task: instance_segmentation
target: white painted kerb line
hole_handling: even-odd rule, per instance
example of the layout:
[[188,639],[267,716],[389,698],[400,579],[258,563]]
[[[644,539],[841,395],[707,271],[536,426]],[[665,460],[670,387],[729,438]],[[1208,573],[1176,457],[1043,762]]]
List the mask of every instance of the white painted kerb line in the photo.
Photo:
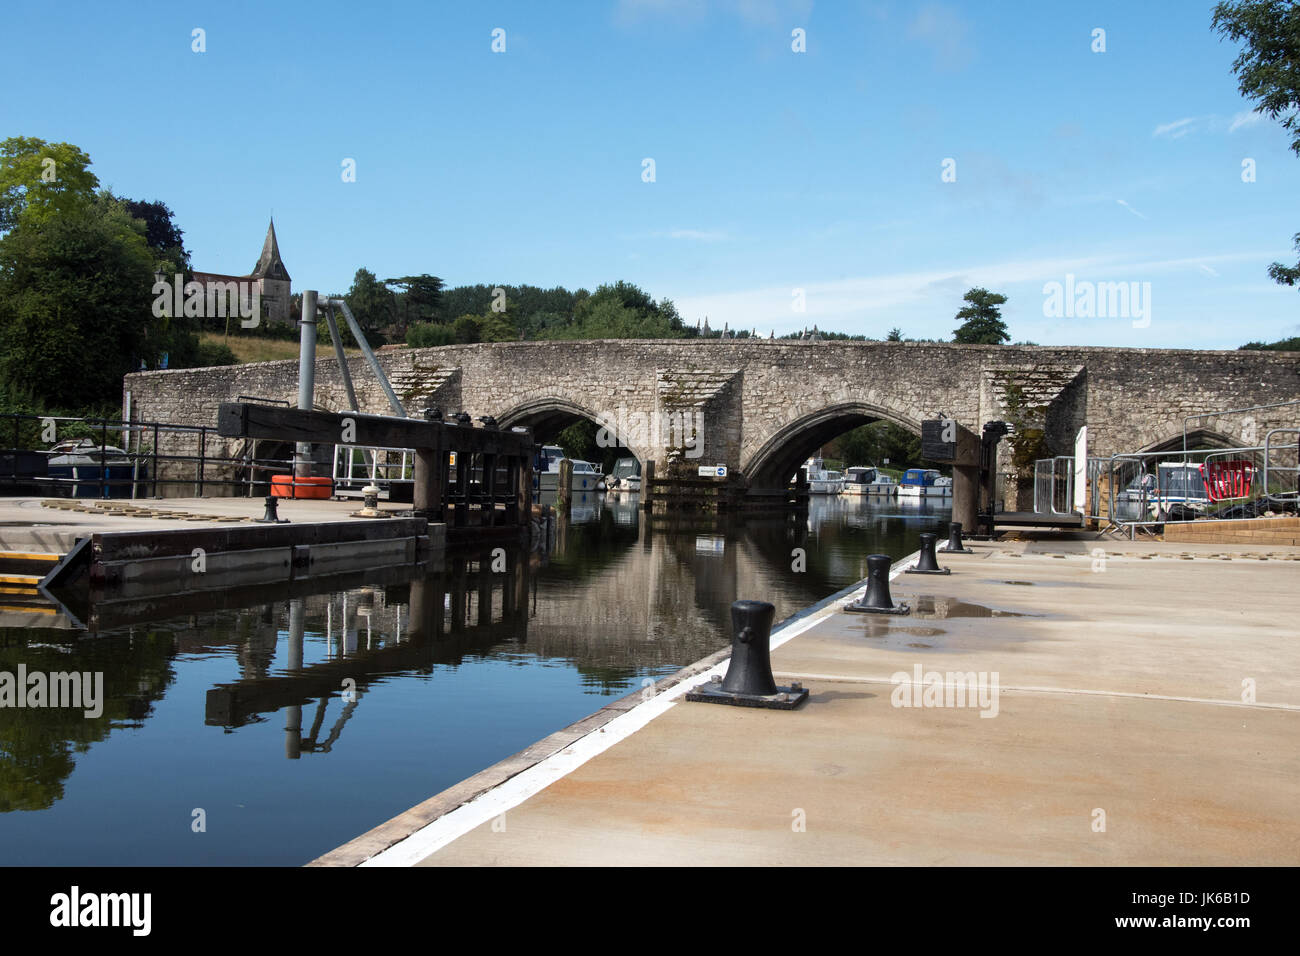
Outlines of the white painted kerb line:
[[[474,829],[511,810],[619,742],[625,739],[674,706],[679,698],[696,686],[709,681],[713,675],[724,676],[729,658],[635,707],[557,753],[423,827],[394,845],[363,862],[359,866],[412,866]],[[770,646],[774,650],[836,612],[858,596],[854,593],[778,631],[773,637]],[[891,572],[890,579],[914,564],[919,556],[917,552],[897,564]]]

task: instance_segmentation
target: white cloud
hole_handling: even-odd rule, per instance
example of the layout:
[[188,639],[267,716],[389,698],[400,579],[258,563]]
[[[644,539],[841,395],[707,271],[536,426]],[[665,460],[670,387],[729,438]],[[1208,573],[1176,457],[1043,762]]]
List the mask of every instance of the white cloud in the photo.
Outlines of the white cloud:
[[[951,333],[951,323],[962,293],[975,285],[1006,292],[1015,284],[1027,284],[1036,296],[1047,281],[1063,281],[1067,273],[1094,281],[1114,281],[1131,278],[1148,282],[1159,274],[1209,268],[1206,263],[1265,261],[1275,253],[1263,251],[1160,260],[1138,260],[1116,256],[1070,257],[1010,261],[940,270],[857,277],[827,282],[791,280],[789,284],[673,298],[682,315],[691,319],[707,315],[715,328],[726,322],[736,328],[771,328],[781,334],[817,324],[824,329],[883,337],[887,328],[896,325],[912,336],[948,337]],[[793,288],[804,289],[805,312],[792,310]],[[1018,307],[1028,300],[1023,293],[1012,297],[1012,307]],[[1025,319],[1030,321],[1040,305],[1032,301]]]
[[1152,133],[1153,138],[1181,139],[1191,133],[1206,130],[1219,132],[1234,133],[1241,129],[1249,128],[1261,122],[1265,117],[1256,111],[1243,111],[1234,114],[1230,120],[1217,114],[1210,114],[1202,116],[1187,117],[1156,126]]
[[1120,199],[1116,199],[1115,202],[1125,208],[1133,214],[1138,217],[1145,220],[1149,218],[1137,210],[1124,200]]
[[1228,130],[1229,134],[1235,132],[1239,129],[1246,128],[1256,125],[1264,119],[1263,114],[1253,111],[1244,111],[1234,115]]
[[1152,137],[1158,137],[1167,136],[1168,138],[1175,139],[1181,138],[1195,129],[1197,124],[1201,122],[1204,117],[1188,117],[1168,123],[1159,125],[1153,130]]
[[669,238],[674,239],[713,242],[720,241],[730,238],[724,231],[715,230],[675,229],[665,234],[661,233],[657,235],[665,235]]

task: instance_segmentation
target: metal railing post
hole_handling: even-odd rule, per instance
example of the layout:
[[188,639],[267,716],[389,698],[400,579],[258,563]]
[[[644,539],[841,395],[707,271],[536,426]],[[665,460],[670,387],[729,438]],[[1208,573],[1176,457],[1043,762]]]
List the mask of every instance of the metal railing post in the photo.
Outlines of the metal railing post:
[[101,421],[100,465],[100,484],[101,488],[100,495],[101,499],[109,498],[107,479],[108,481],[106,458],[107,424],[107,419]]

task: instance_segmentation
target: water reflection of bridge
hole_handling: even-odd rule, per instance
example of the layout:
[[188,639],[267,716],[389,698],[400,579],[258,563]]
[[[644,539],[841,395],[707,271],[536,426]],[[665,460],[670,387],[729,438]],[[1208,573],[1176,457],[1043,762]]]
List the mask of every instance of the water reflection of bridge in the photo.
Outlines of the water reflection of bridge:
[[[239,647],[241,679],[214,687],[207,694],[205,723],[233,727],[264,720],[267,713],[285,710],[287,756],[329,751],[368,690],[389,678],[430,673],[435,665],[459,665],[465,656],[525,652],[530,658],[569,661],[587,684],[611,694],[633,688],[638,675],[667,673],[726,645],[729,638],[728,607],[736,596],[786,593],[788,614],[840,586],[830,571],[838,559],[825,529],[818,543],[805,516],[729,518],[648,516],[631,507],[611,503],[584,516],[588,522],[559,522],[548,549],[511,552],[500,549],[448,559],[444,567],[402,582],[291,599],[287,635],[266,618]],[[805,571],[791,572],[791,554],[796,547],[813,553]],[[308,646],[324,651],[323,659],[303,664]],[[316,706],[304,734],[303,706]],[[278,654],[283,654],[277,674],[271,668]],[[836,573],[856,577],[856,566]]]
[[[368,688],[395,675],[430,674],[436,665],[458,665],[467,654],[487,653],[495,646],[526,640],[529,563],[523,553],[502,551],[448,559],[444,567],[389,588],[364,588],[339,594],[339,623],[334,627],[335,594],[324,597],[326,659],[304,666],[308,598],[291,599],[284,673],[268,674],[270,661],[278,643],[273,636],[268,652],[246,659],[242,680],[213,687],[207,694],[205,723],[233,728],[258,720],[261,714],[286,709],[286,755],[294,759],[304,752],[328,752]],[[344,705],[326,740],[319,739],[330,699],[339,698]],[[316,713],[308,736],[301,737],[302,706],[316,699]]]

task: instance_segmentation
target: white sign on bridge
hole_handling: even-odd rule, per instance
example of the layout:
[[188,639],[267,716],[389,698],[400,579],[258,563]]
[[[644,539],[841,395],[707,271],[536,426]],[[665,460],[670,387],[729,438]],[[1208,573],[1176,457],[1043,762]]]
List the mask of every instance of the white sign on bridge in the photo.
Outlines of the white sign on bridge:
[[698,473],[700,477],[710,477],[725,478],[727,475],[727,466],[719,464],[714,466],[702,465],[698,467]]

